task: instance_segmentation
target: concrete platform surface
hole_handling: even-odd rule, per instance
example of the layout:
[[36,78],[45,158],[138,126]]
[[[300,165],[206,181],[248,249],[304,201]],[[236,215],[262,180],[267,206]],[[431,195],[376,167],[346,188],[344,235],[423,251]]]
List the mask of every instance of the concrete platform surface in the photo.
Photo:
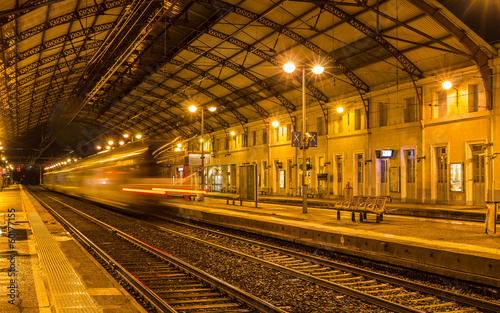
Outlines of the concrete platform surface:
[[133,313],[145,311],[64,229],[50,214],[19,185],[13,185],[0,192],[0,217],[2,234],[0,238],[0,305],[0,312],[101,312],[105,313],[120,312]]

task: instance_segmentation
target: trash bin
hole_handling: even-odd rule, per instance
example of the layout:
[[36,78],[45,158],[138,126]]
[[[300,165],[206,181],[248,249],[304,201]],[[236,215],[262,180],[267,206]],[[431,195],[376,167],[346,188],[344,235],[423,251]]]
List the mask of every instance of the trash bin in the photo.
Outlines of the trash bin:
[[496,222],[497,212],[498,202],[496,201],[494,202],[486,202],[487,206],[487,209],[485,223],[485,233],[488,234],[496,234]]

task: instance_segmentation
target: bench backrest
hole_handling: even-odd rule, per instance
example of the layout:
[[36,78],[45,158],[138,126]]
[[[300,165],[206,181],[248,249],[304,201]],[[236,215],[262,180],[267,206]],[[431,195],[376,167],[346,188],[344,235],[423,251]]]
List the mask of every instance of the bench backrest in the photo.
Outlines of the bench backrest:
[[386,197],[378,197],[376,203],[377,210],[378,209],[386,211],[385,210],[385,203],[387,199]]
[[370,209],[374,207],[376,203],[377,197],[370,197],[372,196],[368,197],[368,198],[366,202],[366,209]]
[[351,206],[356,207],[358,206],[359,202],[361,197],[359,196],[354,196],[351,201]]
[[358,203],[357,208],[358,209],[362,210],[365,209],[367,203],[368,197],[366,196],[361,196]]
[[336,207],[340,207],[342,206],[345,199],[346,198],[342,195],[340,195],[336,200],[335,205]]

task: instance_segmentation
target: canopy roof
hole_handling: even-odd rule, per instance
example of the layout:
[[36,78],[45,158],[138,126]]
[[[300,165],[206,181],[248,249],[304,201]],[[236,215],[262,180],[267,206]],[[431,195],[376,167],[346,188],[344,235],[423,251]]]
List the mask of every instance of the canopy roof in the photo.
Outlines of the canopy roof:
[[[217,106],[217,112],[205,111],[205,131],[210,132],[258,120],[267,122],[270,116],[286,113],[292,115],[301,106],[302,80],[300,70],[292,74],[283,73],[282,65],[289,60],[295,61],[298,67],[307,71],[307,96],[323,105],[350,95],[359,95],[366,106],[366,93],[402,81],[413,81],[436,74],[436,70],[476,66],[484,83],[487,94],[491,94],[491,71],[487,64],[496,51],[444,7],[434,0],[339,0],[335,1],[201,0],[195,1],[103,0],[3,0],[0,4],[0,36],[2,46],[0,56],[0,95],[1,103],[0,140],[10,157],[29,164],[73,151],[85,156],[96,138],[114,134],[141,133],[145,138],[170,140],[174,138],[192,136],[200,132],[200,115],[190,113],[186,108],[193,103],[202,108]],[[316,77],[309,76],[309,69],[315,62],[325,66],[325,73]],[[487,105],[491,107],[491,98],[487,96]]]

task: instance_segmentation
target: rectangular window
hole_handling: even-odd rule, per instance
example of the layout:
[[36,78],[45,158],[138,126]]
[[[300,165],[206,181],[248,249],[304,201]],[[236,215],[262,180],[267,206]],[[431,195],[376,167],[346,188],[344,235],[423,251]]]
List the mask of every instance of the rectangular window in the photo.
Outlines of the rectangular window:
[[386,126],[387,126],[388,115],[388,111],[387,104],[380,102],[378,104],[378,119],[379,127]]
[[360,130],[361,128],[361,109],[355,109],[355,130]]
[[223,150],[229,150],[229,137],[226,137],[225,140],[225,149]]
[[478,85],[476,84],[472,84],[468,85],[468,112],[477,112],[478,110],[478,101],[479,103],[478,94]]
[[318,136],[322,136],[325,135],[325,120],[323,116],[317,118],[317,134]]
[[255,146],[257,144],[256,139],[256,131],[254,131],[252,132],[253,142],[253,146]]
[[282,126],[278,127],[277,132],[277,142],[284,142],[288,140],[288,125],[286,126]]
[[263,186],[268,186],[268,172],[267,161],[263,161],[262,163],[263,171]]
[[262,140],[263,144],[267,144],[268,142],[268,134],[267,129],[263,129],[263,131]]
[[388,172],[387,165],[387,160],[381,160],[381,168],[380,179],[381,183],[387,183],[387,170]]
[[445,117],[447,114],[448,103],[447,102],[448,94],[446,90],[444,90],[442,91],[437,93],[437,103],[434,105],[437,105],[437,117]]
[[337,133],[342,133],[343,131],[343,117],[341,116],[337,121]]
[[406,98],[402,101],[404,101],[404,122],[406,123],[410,122],[414,122],[418,120],[418,108],[416,104],[415,97],[409,97],[411,98]]

